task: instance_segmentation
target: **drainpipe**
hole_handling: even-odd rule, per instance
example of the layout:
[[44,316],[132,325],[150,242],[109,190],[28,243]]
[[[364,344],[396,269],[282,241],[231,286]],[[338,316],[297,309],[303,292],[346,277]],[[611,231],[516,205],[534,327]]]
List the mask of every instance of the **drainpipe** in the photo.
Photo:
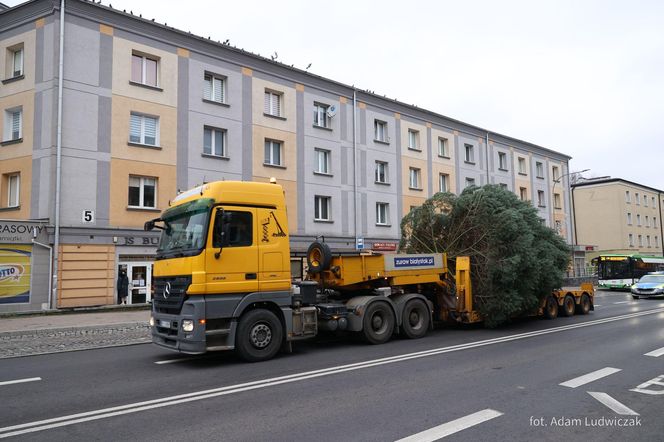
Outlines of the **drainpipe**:
[[58,82],[57,130],[56,147],[56,178],[55,201],[55,222],[54,251],[52,259],[53,264],[52,269],[52,281],[51,308],[57,308],[58,286],[59,255],[60,235],[60,219],[62,158],[62,138],[63,86],[64,64],[64,31],[65,9],[65,0],[61,0],[60,13],[60,24]]
[[356,126],[357,98],[356,89],[353,87],[353,155],[353,174],[354,216],[354,226],[355,244],[354,248],[358,247],[357,246],[358,235],[357,224],[358,217],[357,208],[357,174],[356,170],[357,166],[357,161]]
[[486,135],[486,158],[487,178],[487,184],[490,184],[490,177],[489,158],[489,132],[487,132]]

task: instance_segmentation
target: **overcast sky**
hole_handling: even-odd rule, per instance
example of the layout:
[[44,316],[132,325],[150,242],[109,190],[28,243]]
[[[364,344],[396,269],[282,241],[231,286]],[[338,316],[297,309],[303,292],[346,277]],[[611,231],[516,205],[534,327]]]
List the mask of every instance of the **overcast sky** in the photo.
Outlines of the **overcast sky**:
[[[278,53],[278,61],[304,69],[308,64],[312,73],[411,104],[503,134],[525,140],[572,156],[571,171],[591,169],[585,177],[612,175],[664,190],[664,1],[489,1],[363,1],[336,0],[320,2],[301,0],[262,1],[102,0],[103,4],[132,12],[198,35],[222,41],[229,39],[231,45],[265,56]],[[9,6],[22,2],[4,0]]]

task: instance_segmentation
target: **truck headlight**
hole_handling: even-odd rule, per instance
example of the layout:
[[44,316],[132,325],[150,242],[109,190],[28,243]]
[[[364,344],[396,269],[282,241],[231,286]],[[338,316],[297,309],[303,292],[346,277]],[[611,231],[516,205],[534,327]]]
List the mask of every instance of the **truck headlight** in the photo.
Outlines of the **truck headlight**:
[[194,321],[192,320],[183,320],[182,323],[182,330],[186,332],[192,332],[194,329]]
[[154,327],[155,323],[154,317],[150,316],[149,321],[149,325],[150,327]]

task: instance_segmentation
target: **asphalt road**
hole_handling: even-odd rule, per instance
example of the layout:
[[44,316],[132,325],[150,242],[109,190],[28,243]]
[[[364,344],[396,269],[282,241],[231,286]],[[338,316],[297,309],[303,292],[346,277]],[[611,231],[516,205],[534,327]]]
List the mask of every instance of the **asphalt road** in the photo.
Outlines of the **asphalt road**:
[[330,338],[296,344],[293,352],[263,363],[247,365],[228,352],[198,358],[168,352],[150,344],[0,360],[0,438],[36,441],[145,440],[250,440],[391,441],[416,436],[410,440],[435,440],[448,434],[447,440],[511,440],[657,441],[664,433],[664,300],[632,300],[627,293],[597,292],[596,310],[589,315],[554,320],[526,319],[493,331],[477,327],[439,329],[419,340],[396,339],[379,347]]

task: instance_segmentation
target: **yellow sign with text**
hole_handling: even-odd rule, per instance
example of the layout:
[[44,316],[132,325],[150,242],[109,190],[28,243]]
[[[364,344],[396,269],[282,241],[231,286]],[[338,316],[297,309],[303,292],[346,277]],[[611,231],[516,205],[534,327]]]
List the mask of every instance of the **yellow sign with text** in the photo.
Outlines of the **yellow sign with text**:
[[31,257],[32,253],[32,245],[7,245],[0,246],[0,304],[28,303],[30,300]]

